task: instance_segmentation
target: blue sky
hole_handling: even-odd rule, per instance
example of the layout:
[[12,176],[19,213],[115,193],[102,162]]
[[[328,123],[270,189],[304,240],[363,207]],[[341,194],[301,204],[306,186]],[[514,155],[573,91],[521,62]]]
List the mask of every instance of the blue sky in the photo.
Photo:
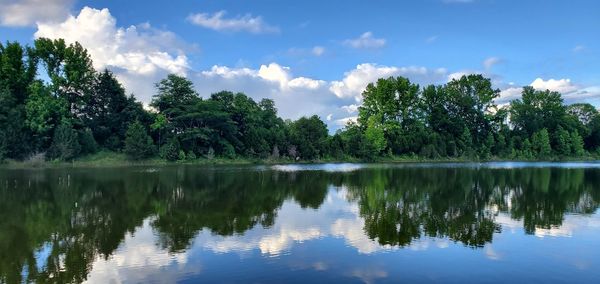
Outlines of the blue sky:
[[62,37],[69,41],[79,41],[90,50],[97,68],[110,68],[122,80],[128,91],[147,103],[153,94],[152,83],[172,72],[187,76],[195,83],[200,94],[204,96],[220,89],[243,91],[257,99],[266,97],[274,99],[283,117],[296,118],[302,115],[318,114],[334,129],[356,115],[355,109],[360,103],[360,93],[366,83],[382,76],[403,75],[421,84],[442,83],[461,74],[482,73],[491,78],[495,86],[503,91],[500,105],[518,97],[521,86],[532,85],[537,88],[548,88],[563,92],[567,102],[584,101],[598,105],[600,94],[600,1],[425,0],[417,1],[205,1],[198,0],[146,1],[0,0],[0,41],[16,40],[30,44],[35,37]]

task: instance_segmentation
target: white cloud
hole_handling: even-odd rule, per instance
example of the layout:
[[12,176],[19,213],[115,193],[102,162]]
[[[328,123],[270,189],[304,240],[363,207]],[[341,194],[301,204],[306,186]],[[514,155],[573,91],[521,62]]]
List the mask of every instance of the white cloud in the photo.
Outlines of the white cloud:
[[500,95],[496,100],[497,105],[498,104],[504,104],[509,102],[513,100],[521,98],[522,88],[523,87],[510,87],[503,90],[501,90]]
[[545,90],[547,89],[552,91],[556,91],[564,94],[569,93],[576,91],[578,87],[571,83],[571,79],[560,79],[556,80],[554,79],[544,80],[541,78],[536,78],[530,85],[534,88],[540,90]]
[[348,113],[350,114],[357,113],[359,106],[360,105],[352,104],[351,105],[347,105],[340,107]]
[[364,48],[380,48],[386,45],[386,40],[382,38],[374,38],[372,32],[369,31],[364,33],[357,38],[353,39],[349,39],[344,41],[344,44],[351,47],[359,49]]
[[312,51],[312,54],[316,56],[320,56],[324,54],[325,50],[325,48],[321,46],[315,46],[314,48],[313,46],[311,53]]
[[492,68],[495,65],[501,62],[501,59],[497,57],[489,57],[483,61],[483,66],[488,70]]
[[353,122],[351,123],[356,123],[358,118],[357,116],[349,116],[351,117],[346,117],[339,119],[336,120],[335,123],[339,128],[342,128],[348,124],[348,123]]
[[254,17],[250,13],[243,16],[238,16],[234,18],[225,18],[226,11],[220,11],[211,15],[207,13],[199,13],[188,16],[187,20],[196,25],[211,29],[218,31],[227,31],[236,32],[243,31],[256,34],[267,33],[275,33],[279,32],[279,28],[268,24],[259,16]]
[[[555,91],[561,93],[563,98],[567,104],[578,102],[595,102],[592,100],[598,100],[600,97],[600,86],[593,86],[583,87],[576,84],[572,83],[570,79],[551,79],[545,80],[541,78],[537,78],[529,85],[538,90],[546,90]],[[516,99],[521,99],[522,87],[516,87],[511,85],[500,92],[500,96],[495,102],[499,104],[504,104]]]
[[457,80],[464,76],[466,76],[474,74],[480,74],[481,72],[474,71],[468,70],[463,70],[465,71],[461,71],[450,73],[447,77],[447,81],[449,82],[453,80]]
[[56,23],[38,23],[35,37],[62,38],[68,43],[79,42],[86,48],[91,56],[96,69],[110,68],[116,74],[130,92],[133,91],[142,100],[147,102],[154,91],[152,83],[169,73],[185,75],[189,68],[188,58],[184,53],[185,45],[177,40],[176,35],[171,32],[152,28],[148,23],[126,27],[118,27],[116,20],[107,9],[100,10],[84,7],[77,16],[70,15],[64,22]]
[[340,98],[355,98],[356,101],[360,101],[361,94],[369,83],[374,82],[378,79],[393,76],[403,76],[408,77],[411,81],[419,83],[431,83],[438,82],[446,77],[447,71],[442,68],[430,70],[424,67],[418,67],[414,66],[406,67],[382,66],[370,63],[358,64],[355,69],[345,73],[345,77],[340,81],[335,81],[331,82],[330,91]]
[[51,22],[64,20],[69,15],[69,10],[73,4],[74,0],[0,0],[0,25],[7,26],[31,26],[38,22]]

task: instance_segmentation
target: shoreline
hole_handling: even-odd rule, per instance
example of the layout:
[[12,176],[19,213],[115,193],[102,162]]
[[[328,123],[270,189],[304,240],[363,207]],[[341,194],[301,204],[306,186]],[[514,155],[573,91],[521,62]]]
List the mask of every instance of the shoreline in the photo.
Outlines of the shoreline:
[[497,162],[581,162],[600,161],[600,157],[593,155],[581,157],[567,157],[561,158],[555,157],[547,159],[516,159],[500,158],[494,157],[489,159],[443,158],[430,159],[413,156],[383,157],[369,161],[352,158],[342,159],[329,159],[307,160],[294,161],[289,159],[261,159],[237,158],[233,159],[227,158],[200,158],[192,160],[176,161],[168,161],[163,159],[157,158],[142,160],[133,160],[127,159],[125,155],[120,153],[106,152],[102,152],[74,160],[69,162],[61,161],[20,161],[10,160],[0,163],[0,170],[5,169],[41,169],[64,168],[98,168],[121,167],[148,166],[163,166],[186,165],[209,166],[236,166],[259,165],[284,165],[293,164],[304,165],[334,163],[334,164],[345,163],[374,164],[429,163],[474,163]]

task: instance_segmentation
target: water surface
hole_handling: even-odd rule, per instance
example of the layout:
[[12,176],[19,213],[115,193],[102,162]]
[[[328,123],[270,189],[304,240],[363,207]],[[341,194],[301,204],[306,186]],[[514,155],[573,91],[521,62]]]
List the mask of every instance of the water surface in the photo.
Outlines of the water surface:
[[324,283],[341,282],[371,283],[390,282],[555,282],[600,283],[600,163],[467,163],[463,164],[411,164],[377,165],[344,164],[235,167],[203,167],[191,166],[84,169],[0,170],[0,283],[38,282],[149,283],[180,282]]

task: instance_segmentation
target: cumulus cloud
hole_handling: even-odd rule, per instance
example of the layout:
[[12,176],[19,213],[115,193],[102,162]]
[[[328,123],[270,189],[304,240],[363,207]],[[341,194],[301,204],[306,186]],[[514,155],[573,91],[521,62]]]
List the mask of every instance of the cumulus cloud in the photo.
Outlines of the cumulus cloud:
[[344,41],[344,44],[353,48],[361,49],[368,48],[380,48],[385,46],[386,42],[386,40],[382,38],[376,38],[374,37],[372,32],[369,31],[364,33],[357,38],[353,39],[348,39]]
[[0,25],[17,27],[24,26],[31,26],[38,22],[49,22],[62,21],[68,16],[70,7],[72,7],[74,0],[0,0]]
[[360,101],[361,94],[369,82],[374,82],[379,78],[383,78],[393,76],[403,76],[407,77],[414,82],[427,84],[442,81],[446,76],[447,72],[444,68],[432,69],[422,67],[413,66],[407,67],[383,66],[369,63],[358,64],[355,69],[345,73],[344,79],[340,81],[333,81],[330,87],[330,91],[340,98],[355,98],[356,101]]
[[62,38],[68,43],[79,42],[87,49],[93,60],[95,69],[109,68],[117,74],[129,91],[133,91],[144,101],[148,101],[153,91],[153,86],[147,82],[154,82],[168,73],[173,73],[185,75],[189,68],[188,58],[185,54],[186,45],[178,40],[174,33],[153,28],[147,23],[126,27],[118,27],[116,20],[107,8],[101,10],[84,7],[77,16],[70,15],[65,21],[57,23],[38,23],[35,37]]
[[267,33],[275,33],[279,32],[279,28],[268,24],[259,16],[254,17],[250,14],[234,17],[236,18],[225,18],[226,11],[219,11],[213,14],[205,13],[192,14],[186,19],[190,22],[196,25],[206,28],[218,31],[225,31],[236,32],[243,31],[256,34]]
[[554,79],[544,80],[541,78],[536,78],[530,85],[534,88],[540,90],[545,90],[547,89],[552,91],[556,91],[562,93],[570,93],[575,91],[579,88],[573,84],[572,84],[570,79],[557,79],[559,80]]
[[[591,86],[585,87],[575,84],[569,79],[565,78],[561,79],[551,79],[545,80],[541,78],[537,78],[529,85],[538,90],[546,90],[555,91],[561,93],[563,98],[567,104],[578,102],[593,102],[596,100],[600,99],[600,86]],[[501,91],[500,96],[496,101],[497,103],[502,104],[507,103],[515,99],[520,99],[521,97],[522,87],[509,86]]]

